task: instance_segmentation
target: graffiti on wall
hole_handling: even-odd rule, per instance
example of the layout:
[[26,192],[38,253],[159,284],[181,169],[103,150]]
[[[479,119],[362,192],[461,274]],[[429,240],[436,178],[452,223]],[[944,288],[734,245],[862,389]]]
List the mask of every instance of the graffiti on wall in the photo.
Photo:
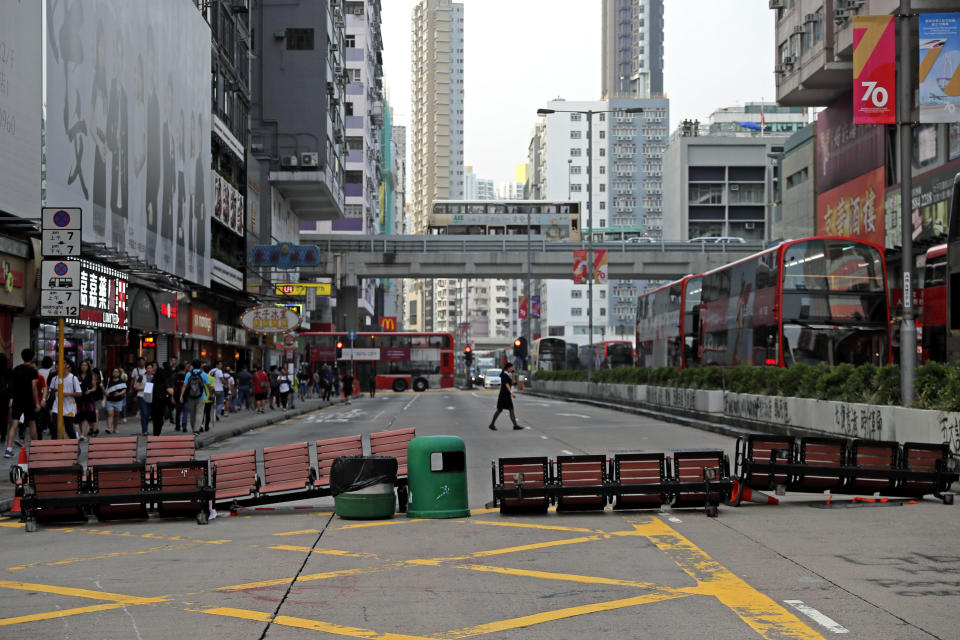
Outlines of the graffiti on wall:
[[841,433],[848,436],[866,439],[880,439],[883,429],[883,416],[880,408],[842,403],[837,403],[835,410],[835,425]]
[[729,393],[724,393],[724,414],[764,422],[773,422],[783,424],[791,424],[788,400],[782,397],[744,395]]

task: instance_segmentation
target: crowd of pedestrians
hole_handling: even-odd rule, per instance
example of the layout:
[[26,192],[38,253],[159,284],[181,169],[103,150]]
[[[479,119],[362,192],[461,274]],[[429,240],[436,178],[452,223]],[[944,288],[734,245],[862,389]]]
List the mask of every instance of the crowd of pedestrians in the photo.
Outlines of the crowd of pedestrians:
[[64,433],[67,438],[82,440],[102,434],[117,434],[130,418],[138,418],[140,434],[160,435],[168,422],[179,432],[197,433],[210,430],[217,422],[241,411],[264,413],[268,410],[295,408],[296,402],[315,397],[328,401],[343,394],[345,403],[349,405],[354,386],[353,376],[346,370],[339,375],[328,365],[313,369],[305,367],[294,374],[274,365],[266,369],[257,364],[234,371],[220,361],[205,363],[199,360],[181,363],[176,356],[164,363],[148,362],[142,357],[128,370],[115,366],[105,377],[89,358],[76,363],[69,359],[64,362],[62,403],[58,397],[57,369],[50,357],[44,357],[38,365],[33,349],[25,349],[20,353],[22,362],[10,370],[7,355],[0,353],[0,438],[5,445],[4,457],[13,457],[16,440],[25,441],[28,431],[31,439],[57,438],[59,411],[63,413]]

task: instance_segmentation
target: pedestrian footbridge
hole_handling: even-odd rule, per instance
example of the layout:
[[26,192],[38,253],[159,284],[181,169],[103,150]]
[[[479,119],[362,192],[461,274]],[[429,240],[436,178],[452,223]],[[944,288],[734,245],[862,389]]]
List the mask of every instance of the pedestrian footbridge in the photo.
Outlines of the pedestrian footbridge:
[[[586,242],[553,242],[534,236],[529,240],[524,236],[353,236],[300,233],[301,244],[314,244],[321,249],[321,262],[317,275],[349,274],[358,278],[510,278],[526,275],[529,256],[531,278],[538,279],[568,279],[572,277],[573,251],[587,248]],[[762,250],[761,244],[722,245],[668,241],[644,244],[619,242],[594,242],[594,249],[607,249],[608,278],[615,280],[674,280],[691,273],[703,272]]]

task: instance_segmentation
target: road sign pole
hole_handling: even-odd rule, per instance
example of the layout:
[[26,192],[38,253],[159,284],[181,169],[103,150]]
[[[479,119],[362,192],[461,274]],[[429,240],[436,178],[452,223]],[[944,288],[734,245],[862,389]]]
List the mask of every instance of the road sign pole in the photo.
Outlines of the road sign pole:
[[63,401],[64,385],[64,349],[65,327],[65,317],[58,317],[58,370],[57,379],[58,383],[57,400],[57,439],[64,439]]

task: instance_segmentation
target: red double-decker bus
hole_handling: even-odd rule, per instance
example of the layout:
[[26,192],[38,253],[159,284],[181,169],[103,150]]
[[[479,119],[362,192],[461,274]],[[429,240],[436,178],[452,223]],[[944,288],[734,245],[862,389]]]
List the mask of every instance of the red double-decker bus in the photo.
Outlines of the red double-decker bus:
[[[347,332],[319,332],[301,331],[299,335],[304,341],[306,359],[314,368],[324,363],[350,367],[362,390],[373,375],[378,390],[404,391],[410,388],[416,391],[423,391],[429,388],[446,388],[454,386],[454,339],[452,334],[442,333],[357,332],[351,341]],[[337,358],[337,342],[343,345]]]
[[638,362],[641,366],[758,365],[790,366],[794,364],[889,363],[891,358],[889,309],[883,249],[870,243],[839,237],[815,237],[787,242],[725,266],[666,285],[639,298],[637,320]]
[[947,362],[947,352],[946,344],[947,334],[947,243],[930,247],[926,253],[926,259],[921,286],[922,296],[918,326],[921,331],[921,347],[920,362],[924,363],[930,361]]

